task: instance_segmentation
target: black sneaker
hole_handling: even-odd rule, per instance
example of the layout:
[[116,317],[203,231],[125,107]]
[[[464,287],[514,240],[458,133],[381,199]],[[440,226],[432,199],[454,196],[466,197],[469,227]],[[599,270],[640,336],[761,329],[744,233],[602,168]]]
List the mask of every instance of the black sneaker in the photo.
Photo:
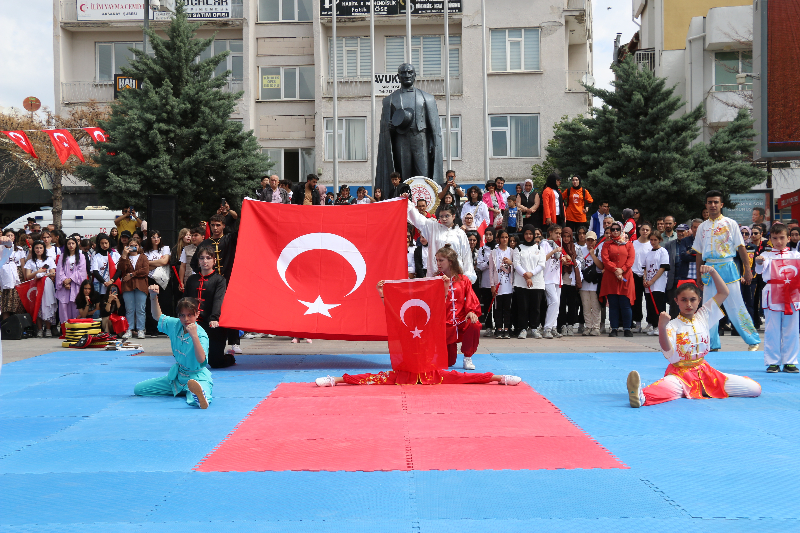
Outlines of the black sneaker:
[[618,330],[614,329],[612,329],[608,335],[610,337],[618,337]]
[[769,365],[766,370],[767,373],[776,373],[780,372],[780,366],[776,364],[772,364],[774,365]]
[[624,333],[624,337],[632,337],[634,336],[632,331],[629,329],[625,329],[623,335]]
[[785,364],[783,368],[783,372],[792,373],[800,373],[800,369],[799,371],[797,365],[791,364]]

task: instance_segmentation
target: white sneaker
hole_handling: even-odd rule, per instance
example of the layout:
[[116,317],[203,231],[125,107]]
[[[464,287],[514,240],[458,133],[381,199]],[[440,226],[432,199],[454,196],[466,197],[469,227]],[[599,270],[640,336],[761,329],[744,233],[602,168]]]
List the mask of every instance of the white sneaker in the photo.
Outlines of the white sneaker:
[[144,339],[146,338],[144,330],[139,330],[137,336],[138,339]]
[[520,377],[511,375],[502,375],[499,383],[502,385],[509,385],[513,386],[517,385],[522,381]]
[[189,389],[193,396],[200,409],[208,409],[209,403],[200,384],[195,379],[190,379],[187,383],[187,388]]
[[[564,336],[563,334],[558,331],[557,326],[556,328],[552,328],[551,332],[554,338],[560,338]],[[563,330],[563,325],[562,328]]]
[[650,333],[653,329],[652,325],[648,324],[647,327],[642,330],[642,333],[650,334]]
[[600,334],[600,329],[598,328],[592,328],[590,332],[590,336],[599,336]]
[[554,337],[550,328],[545,328],[544,331],[542,338],[547,339],[553,339]]
[[322,387],[332,387],[336,385],[336,381],[334,377],[330,376],[325,377],[320,377],[315,380],[317,386]]
[[642,332],[641,323],[639,322],[632,322],[632,324],[631,331],[635,333],[640,333]]
[[298,344],[298,338],[292,338],[291,342],[296,344],[297,342]]
[[638,408],[645,404],[645,399],[641,385],[641,379],[637,371],[634,370],[629,373],[626,384],[629,396],[629,400],[631,407]]
[[569,336],[573,336],[574,334],[574,327],[570,325],[568,325],[567,327],[566,325],[567,331],[566,329],[568,337]]
[[526,339],[527,337],[527,331],[528,330],[524,329],[523,330],[522,329],[517,337],[519,339]]
[[463,368],[466,370],[475,370],[475,366],[472,361],[472,357],[466,357],[466,355],[463,359]]
[[493,332],[492,328],[487,328],[484,333],[484,337],[491,337],[493,336]]
[[658,336],[659,334],[659,330],[656,328],[652,328],[648,331],[647,335],[652,336]]
[[583,335],[587,335],[585,326],[582,322],[578,327],[577,333]]
[[232,345],[231,350],[233,354],[241,354],[243,353],[241,349],[240,345]]
[[37,332],[36,337],[39,338],[43,338],[44,336],[44,330],[39,329]]
[[131,330],[127,330],[122,336],[123,339],[128,339],[132,337],[132,332]]
[[276,338],[276,335],[272,334],[267,334],[267,338]]
[[242,338],[245,339],[252,339],[257,338],[257,334],[247,332],[249,333],[245,333]]
[[50,328],[46,328],[44,331],[44,336],[45,338],[49,338],[52,337],[52,332]]
[[311,340],[313,339],[307,338],[305,340],[308,344],[312,344],[313,341]]
[[531,333],[531,337],[535,339],[542,339],[542,335],[539,331],[538,329],[532,329]]

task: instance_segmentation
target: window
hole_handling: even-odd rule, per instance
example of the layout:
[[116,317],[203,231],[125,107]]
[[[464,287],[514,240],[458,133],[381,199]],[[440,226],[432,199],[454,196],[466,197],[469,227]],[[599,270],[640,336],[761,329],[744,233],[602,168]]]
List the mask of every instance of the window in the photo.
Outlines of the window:
[[121,67],[128,67],[134,56],[130,49],[131,47],[142,51],[142,42],[116,42],[112,43],[96,43],[96,80],[100,82],[105,81],[113,81],[114,74],[121,74]]
[[218,76],[229,70],[231,71],[230,79],[234,81],[243,81],[243,40],[216,40],[198,56],[197,61],[202,61],[208,59],[225,51],[230,52],[226,59],[219,64],[215,69],[214,76]]
[[312,20],[312,0],[258,0],[258,22],[288,22],[292,21],[307,22]]
[[540,71],[539,28],[527,29],[518,29],[501,29],[491,30],[491,71],[496,72],[521,71]]
[[716,52],[715,57],[714,74],[715,78],[714,83],[714,91],[736,91],[741,89],[752,90],[752,82],[748,78],[748,83],[740,87],[736,80],[736,75],[740,73],[752,73],[753,59],[752,50],[748,51],[734,51]]
[[[411,36],[411,62],[414,67],[418,77],[444,77],[444,35],[434,35],[432,36]],[[392,73],[396,72],[399,65],[405,62],[405,49],[406,39],[403,35],[395,37],[386,37],[386,71]],[[450,50],[449,63],[450,76],[460,76],[461,40],[461,35],[451,35],[449,39]]]
[[461,117],[457,116],[451,115],[451,132],[450,141],[448,144],[446,126],[446,116],[440,116],[441,129],[443,141],[443,147],[444,159],[447,160],[448,147],[451,151],[451,155],[452,159],[461,159]]
[[260,100],[313,100],[315,96],[314,75],[314,66],[305,66],[301,67],[260,67]]
[[490,125],[492,152],[492,157],[499,158],[519,158],[540,157],[539,142],[539,115],[491,115],[490,120]]
[[[371,72],[371,67],[369,41],[369,37],[346,37],[342,38],[337,38],[337,79],[352,78],[362,78],[369,79]],[[329,48],[329,77],[333,78],[333,42],[332,38],[328,40]]]
[[[366,140],[366,118],[338,118],[338,152],[339,160],[344,161],[366,161],[367,157]],[[325,126],[325,160],[333,160],[333,118],[325,118],[324,122]]]
[[261,151],[268,155],[271,161],[275,163],[270,172],[272,174],[277,174],[280,178],[294,182],[304,181],[307,175],[315,172],[315,152],[314,148],[265,148]]

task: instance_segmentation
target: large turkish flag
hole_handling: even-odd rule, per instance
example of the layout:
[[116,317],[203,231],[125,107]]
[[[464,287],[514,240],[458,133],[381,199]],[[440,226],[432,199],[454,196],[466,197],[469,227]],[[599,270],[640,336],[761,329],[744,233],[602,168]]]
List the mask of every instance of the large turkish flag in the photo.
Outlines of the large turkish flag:
[[401,199],[369,204],[337,206],[305,206],[262,202],[246,199],[243,203],[235,259],[220,318],[221,326],[249,331],[308,338],[354,340],[386,340],[387,334],[383,306],[375,285],[379,280],[407,278],[406,213],[407,200]]
[[784,313],[789,315],[793,314],[793,304],[800,303],[800,260],[796,259],[773,259],[770,263],[770,278],[769,282],[770,290],[770,302],[780,305],[784,305]]
[[439,278],[424,278],[420,279],[387,282],[384,286],[384,302],[392,369],[419,374],[448,368],[445,314],[445,297],[444,282]]

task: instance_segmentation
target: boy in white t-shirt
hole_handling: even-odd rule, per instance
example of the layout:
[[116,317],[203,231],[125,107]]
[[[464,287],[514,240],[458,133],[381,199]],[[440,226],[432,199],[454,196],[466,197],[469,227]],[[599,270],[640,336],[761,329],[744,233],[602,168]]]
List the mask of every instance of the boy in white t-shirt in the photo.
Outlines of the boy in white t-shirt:
[[656,230],[651,233],[649,238],[652,249],[646,253],[643,263],[644,271],[643,287],[644,287],[647,311],[647,319],[652,328],[648,331],[648,335],[658,336],[658,318],[660,313],[666,311],[666,289],[667,277],[666,272],[670,269],[668,251],[660,245],[663,239],[661,233]]

